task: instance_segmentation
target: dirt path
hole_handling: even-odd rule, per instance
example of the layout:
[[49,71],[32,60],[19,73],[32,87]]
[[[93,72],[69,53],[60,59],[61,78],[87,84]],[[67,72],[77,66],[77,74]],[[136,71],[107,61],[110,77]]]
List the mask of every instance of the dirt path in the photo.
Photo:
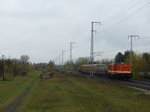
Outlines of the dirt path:
[[31,82],[30,86],[27,88],[25,90],[22,95],[17,98],[4,112],[13,112],[21,101],[22,99],[28,95],[31,89],[32,88],[39,77],[37,78]]

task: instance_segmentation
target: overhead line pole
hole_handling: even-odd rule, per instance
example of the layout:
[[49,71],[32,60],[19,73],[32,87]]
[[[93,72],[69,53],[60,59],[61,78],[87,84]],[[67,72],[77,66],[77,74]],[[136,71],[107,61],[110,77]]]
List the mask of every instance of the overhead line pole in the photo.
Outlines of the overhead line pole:
[[63,60],[64,50],[62,50],[62,66],[63,64]]
[[2,81],[6,80],[5,79],[5,60],[6,58],[3,54],[2,57]]
[[60,64],[60,60],[61,54],[59,54],[59,66]]
[[136,38],[134,39],[138,38],[139,40],[139,35],[131,35],[127,37],[130,39],[131,39],[130,48],[130,59],[131,71],[132,69],[132,57],[133,49],[132,51],[133,45],[133,38]]
[[99,24],[100,26],[100,22],[92,22],[91,25],[91,44],[90,57],[90,76],[93,77],[93,71],[94,57],[94,32],[96,32],[96,30],[94,30],[94,26],[95,24]]
[[64,54],[64,51],[66,50],[62,50],[62,70],[63,68],[63,64],[64,58],[63,60],[64,56],[63,58]]
[[72,45],[76,43],[74,42],[70,42],[70,72],[72,72]]
[[59,54],[59,71],[61,67],[60,62],[61,58],[61,54]]

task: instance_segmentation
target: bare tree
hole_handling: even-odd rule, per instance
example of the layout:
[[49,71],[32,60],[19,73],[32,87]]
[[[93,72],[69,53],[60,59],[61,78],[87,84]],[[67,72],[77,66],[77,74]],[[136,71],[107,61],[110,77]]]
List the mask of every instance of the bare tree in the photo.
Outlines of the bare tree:
[[23,55],[20,57],[20,61],[24,63],[27,63],[29,59],[29,56],[27,55]]
[[22,74],[25,75],[26,75],[28,70],[27,69],[27,68],[29,57],[28,55],[22,55],[20,58],[20,60],[22,64]]

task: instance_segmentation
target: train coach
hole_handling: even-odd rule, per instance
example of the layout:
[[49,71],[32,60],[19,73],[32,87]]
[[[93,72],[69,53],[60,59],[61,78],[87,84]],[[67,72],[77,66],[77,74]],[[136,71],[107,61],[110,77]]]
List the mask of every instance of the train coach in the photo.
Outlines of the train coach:
[[92,64],[88,64],[86,65],[82,65],[80,71],[78,71],[84,74],[89,74],[91,70],[90,70],[93,65],[93,71],[92,71],[94,75],[105,75],[107,73],[107,69],[105,64],[96,64],[90,65]]
[[[122,63],[114,63],[109,65],[103,64],[96,64],[90,65],[92,64],[82,65],[80,70],[78,71],[84,74],[90,74],[90,72],[92,72],[94,75],[99,76],[107,77],[114,78],[112,77],[116,78],[120,78],[131,79],[133,76],[131,72],[131,69],[130,64]],[[91,67],[93,68],[92,71],[91,71]]]

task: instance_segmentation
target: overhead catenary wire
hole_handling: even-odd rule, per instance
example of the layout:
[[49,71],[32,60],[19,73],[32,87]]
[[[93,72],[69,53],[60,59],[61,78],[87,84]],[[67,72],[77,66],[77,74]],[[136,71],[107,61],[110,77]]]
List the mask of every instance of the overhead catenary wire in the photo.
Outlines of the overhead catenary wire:
[[126,17],[122,19],[118,22],[114,24],[106,29],[102,30],[105,31],[110,30],[112,28],[123,22],[129,18],[137,13],[141,10],[145,8],[146,6],[150,5],[150,2],[147,3],[141,7],[139,8],[135,11]]
[[140,39],[150,39],[150,36],[141,36]]
[[[126,18],[124,14],[127,12],[129,12],[129,10],[134,9],[139,3],[143,2],[143,1],[142,0],[135,2],[133,2],[137,0],[133,0],[131,1],[127,4],[128,6],[129,5],[129,7],[126,8],[125,6],[122,8],[117,12],[110,16],[106,19],[102,21],[102,25],[104,26],[102,30],[103,32],[102,33],[106,32],[104,31],[109,31],[110,30],[114,27],[115,27],[129,18],[134,15],[141,10],[150,4],[150,2],[149,2],[143,5],[128,16]],[[119,17],[123,16],[124,15],[121,20],[117,21]],[[106,22],[104,21],[107,21],[110,17],[110,21]],[[109,25],[108,23],[112,23],[112,26],[111,24]],[[130,5],[128,4],[130,4],[132,3],[132,5]],[[120,13],[119,14],[119,15],[116,14]],[[144,3],[146,2],[144,1]],[[116,21],[113,21],[114,20]]]
[[[107,55],[108,54],[117,52],[121,52],[129,50],[128,44],[127,46],[124,47],[126,48],[118,49],[112,49],[105,51],[104,51],[103,55]],[[136,45],[135,44],[134,49],[138,49],[144,46],[148,46],[149,48],[150,45],[149,44],[147,45],[143,44],[139,46],[138,44],[138,46]],[[145,36],[140,36],[140,37],[144,37]],[[150,38],[146,38],[149,39],[150,39]],[[138,38],[140,39],[141,39],[141,38]],[[143,39],[145,38],[142,38]],[[141,48],[141,50],[142,50],[142,49]]]
[[[107,55],[111,53],[112,55],[112,53],[121,52],[129,51],[129,49],[127,48],[123,48],[125,49],[118,49],[112,50],[108,50],[103,53],[103,55]],[[144,45],[140,46],[134,46],[135,51],[134,49],[135,52],[137,48],[138,49],[142,47],[142,46],[146,46]],[[149,50],[146,51],[150,52]],[[149,45],[148,44],[148,46],[149,46]],[[141,48],[141,50],[142,50],[142,49]]]
[[[109,21],[107,23],[111,21],[109,20],[113,21],[112,20],[120,16],[133,8],[135,8],[133,7],[137,5],[142,2],[144,2],[142,0],[138,1],[137,0],[133,0],[131,1],[119,10],[115,13],[108,17],[102,21],[103,23],[107,21]],[[136,2],[135,3],[135,4],[132,3]]]

